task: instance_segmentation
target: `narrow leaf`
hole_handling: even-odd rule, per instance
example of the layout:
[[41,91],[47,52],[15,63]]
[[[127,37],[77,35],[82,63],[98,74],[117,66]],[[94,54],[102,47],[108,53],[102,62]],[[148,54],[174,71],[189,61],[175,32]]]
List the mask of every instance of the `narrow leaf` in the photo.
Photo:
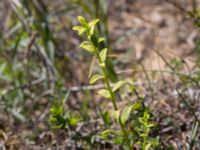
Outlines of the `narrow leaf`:
[[128,81],[122,80],[120,81],[118,81],[114,86],[112,90],[114,92],[118,90],[119,88],[125,84],[128,84]]
[[96,82],[98,80],[104,78],[104,76],[103,75],[95,74],[97,75],[93,75],[90,80],[90,84],[92,84]]
[[89,27],[94,27],[99,21],[99,19],[95,19],[90,22],[89,23]]
[[101,50],[100,54],[99,54],[102,62],[105,62],[107,54],[107,48],[105,48]]
[[98,94],[106,98],[111,98],[110,92],[108,90],[104,89],[103,89],[99,91],[98,90]]
[[101,131],[101,136],[107,137],[109,134],[112,134],[120,136],[121,135],[120,132],[116,131],[117,130],[108,129],[106,131],[105,129],[102,133]]

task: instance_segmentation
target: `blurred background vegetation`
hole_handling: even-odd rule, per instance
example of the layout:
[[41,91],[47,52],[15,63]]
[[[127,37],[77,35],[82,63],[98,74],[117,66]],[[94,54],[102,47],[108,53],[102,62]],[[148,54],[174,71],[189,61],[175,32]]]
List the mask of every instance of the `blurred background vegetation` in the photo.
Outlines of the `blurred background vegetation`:
[[105,128],[112,125],[109,112],[111,105],[95,94],[95,90],[104,87],[102,83],[92,86],[88,84],[88,78],[93,72],[99,72],[99,68],[95,67],[96,61],[93,57],[80,49],[79,45],[83,40],[71,28],[78,24],[76,17],[80,14],[89,20],[96,18],[100,19],[97,29],[98,35],[105,38],[104,46],[109,48],[108,72],[113,82],[117,78],[131,80],[137,88],[136,93],[131,93],[125,89],[121,91],[124,101],[118,101],[121,108],[128,102],[134,102],[138,97],[137,93],[152,110],[152,114],[157,127],[151,136],[159,136],[162,146],[181,150],[190,149],[198,150],[200,146],[199,133],[200,98],[199,100],[200,74],[199,66],[200,42],[199,36],[200,18],[199,2],[194,0],[116,0],[9,0],[0,0],[0,6],[0,149],[107,149],[121,149],[120,145],[116,145],[109,141],[99,140],[98,134]]

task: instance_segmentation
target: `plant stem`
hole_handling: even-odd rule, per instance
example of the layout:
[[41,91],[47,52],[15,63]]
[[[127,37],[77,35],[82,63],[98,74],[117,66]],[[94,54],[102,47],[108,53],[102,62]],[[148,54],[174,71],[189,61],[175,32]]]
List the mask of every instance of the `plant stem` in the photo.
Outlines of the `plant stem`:
[[[115,110],[118,110],[117,103],[116,105],[116,100],[113,92],[112,91],[108,78],[105,70],[105,67],[102,67],[101,65],[102,73],[103,71],[104,81],[108,90],[110,94],[112,103]],[[98,49],[96,47],[95,52],[97,57],[100,64],[102,63],[101,58],[100,58]]]
[[145,150],[146,144],[146,136],[144,137],[143,138],[142,150]]
[[[118,107],[117,106],[115,97],[111,87],[110,84],[108,77],[105,70],[105,67],[102,67],[101,65],[102,73],[103,71],[104,81],[110,94],[112,103],[115,110],[118,110]],[[120,118],[119,117],[119,122],[121,130],[122,130],[124,135],[124,139],[128,146],[129,150],[131,150],[131,147],[130,142],[128,138],[128,135],[124,127],[123,123],[122,123]],[[97,57],[100,64],[102,63],[101,58],[100,58],[98,49],[96,47],[95,52],[95,53]]]

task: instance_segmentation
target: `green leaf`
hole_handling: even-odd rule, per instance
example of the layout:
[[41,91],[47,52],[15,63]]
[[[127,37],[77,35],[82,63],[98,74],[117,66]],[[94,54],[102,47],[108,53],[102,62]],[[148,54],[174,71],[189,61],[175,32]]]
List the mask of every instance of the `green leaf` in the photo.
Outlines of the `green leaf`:
[[99,91],[98,90],[98,94],[106,98],[111,98],[110,92],[108,90],[104,89],[103,89]]
[[81,16],[79,16],[77,17],[79,21],[81,24],[82,25],[85,27],[88,27],[88,22],[85,20],[86,19]]
[[92,84],[96,82],[98,80],[104,78],[104,76],[103,75],[95,74],[97,75],[93,75],[90,80],[90,84]]
[[132,104],[127,106],[126,106],[123,111],[121,115],[121,120],[124,125],[128,119],[130,115],[134,105]]
[[13,110],[11,111],[14,116],[15,117],[17,118],[15,119],[21,120],[19,121],[25,122],[26,120],[25,116],[20,112],[15,110]]
[[105,49],[102,49],[99,55],[102,62],[105,62],[107,54],[107,48],[103,48]]
[[119,122],[120,110],[114,110],[113,112],[112,110],[113,117],[116,122]]
[[92,20],[90,23],[89,21],[89,26],[90,28],[95,26],[99,21],[99,19],[96,19]]
[[98,43],[100,43],[106,40],[102,37],[98,39]]
[[114,86],[112,90],[114,92],[118,90],[119,88],[125,84],[128,84],[128,81],[122,80],[120,81],[118,81]]
[[132,92],[135,88],[135,86],[131,84],[129,84],[129,88]]
[[150,124],[146,126],[149,128],[151,128],[155,126],[154,124],[150,123]]
[[142,104],[139,102],[135,102],[137,103],[133,104],[133,108],[131,109],[136,110],[140,110],[142,108]]
[[112,140],[115,144],[122,145],[124,144],[124,140],[123,136],[118,136],[112,139]]
[[85,41],[81,43],[80,46],[82,48],[86,50],[91,53],[93,53],[95,50],[95,48],[92,43],[88,41]]
[[96,36],[95,35],[91,35],[90,37],[90,41],[94,44],[92,45],[95,45],[95,47],[98,47],[98,40]]
[[80,35],[86,31],[86,28],[85,28],[81,26],[74,26],[72,29],[78,32],[79,36]]
[[166,149],[167,150],[173,150],[175,149],[171,146]]
[[90,29],[90,33],[89,31],[90,35],[94,35],[95,27],[94,26],[89,28]]
[[151,143],[149,143],[145,146],[145,150],[149,150],[151,147]]
[[100,112],[102,117],[104,121],[106,126],[110,126],[110,122],[111,120],[109,111],[104,111],[106,112]]
[[77,126],[77,124],[81,121],[81,117],[78,115],[71,115],[70,117],[69,115],[68,122],[71,127],[73,127]]
[[104,68],[105,68],[105,62],[104,62],[99,65]]
[[116,131],[112,129],[106,129],[108,130],[103,130],[105,131],[101,132],[101,136],[106,137],[110,134],[112,134],[120,136],[121,135],[120,132]]

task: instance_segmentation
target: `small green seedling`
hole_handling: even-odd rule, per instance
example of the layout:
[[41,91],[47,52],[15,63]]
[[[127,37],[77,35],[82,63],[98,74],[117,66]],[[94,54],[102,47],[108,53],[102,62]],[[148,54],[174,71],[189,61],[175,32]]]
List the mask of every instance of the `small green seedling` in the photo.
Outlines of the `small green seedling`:
[[79,115],[68,112],[69,113],[65,113],[64,107],[62,105],[58,104],[54,104],[50,110],[50,115],[49,120],[51,124],[51,125],[54,129],[58,129],[63,128],[63,129],[69,127],[73,127],[77,126],[77,124],[81,121],[81,117]]

